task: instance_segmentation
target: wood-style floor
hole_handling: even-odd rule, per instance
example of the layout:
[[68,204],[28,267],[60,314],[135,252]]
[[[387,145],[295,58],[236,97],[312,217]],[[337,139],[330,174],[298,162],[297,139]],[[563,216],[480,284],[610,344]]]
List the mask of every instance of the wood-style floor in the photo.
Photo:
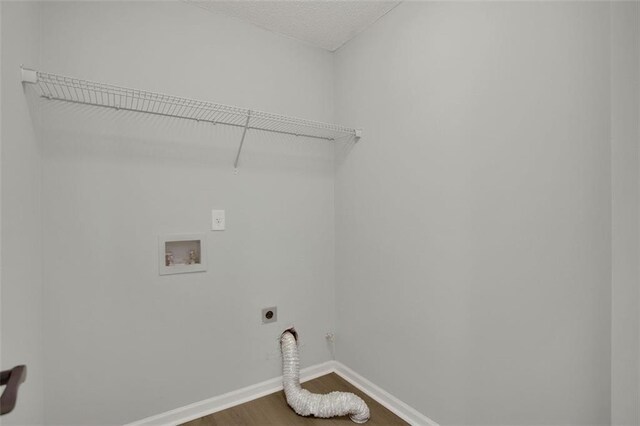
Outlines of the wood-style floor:
[[[239,425],[247,426],[278,425],[322,425],[326,426],[337,425],[348,425],[355,426],[348,416],[325,419],[299,416],[287,405],[283,390],[260,398],[192,421],[183,424],[182,426],[216,426]],[[404,421],[336,374],[332,373],[303,383],[303,387],[314,393],[327,393],[333,391],[345,391],[354,393],[359,396],[368,404],[371,414],[371,419],[364,425],[371,426],[408,425]]]

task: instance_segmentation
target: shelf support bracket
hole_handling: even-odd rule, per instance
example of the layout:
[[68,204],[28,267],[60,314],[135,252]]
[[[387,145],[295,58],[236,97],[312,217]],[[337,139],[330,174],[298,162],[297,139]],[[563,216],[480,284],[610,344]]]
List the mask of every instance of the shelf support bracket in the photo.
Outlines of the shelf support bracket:
[[21,79],[23,83],[29,83],[34,84],[38,82],[37,72],[34,70],[30,70],[32,69],[24,68],[21,64]]
[[234,173],[238,175],[238,166],[241,153],[246,135],[246,133],[248,129],[251,116],[251,110],[247,110],[247,116],[240,143],[239,146],[234,164]]

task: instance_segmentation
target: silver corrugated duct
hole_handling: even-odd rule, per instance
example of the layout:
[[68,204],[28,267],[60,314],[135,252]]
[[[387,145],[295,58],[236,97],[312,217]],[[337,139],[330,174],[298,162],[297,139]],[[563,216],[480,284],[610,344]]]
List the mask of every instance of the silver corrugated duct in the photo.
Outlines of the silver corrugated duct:
[[349,415],[351,420],[360,424],[367,422],[370,416],[370,412],[366,403],[355,394],[346,392],[333,392],[326,394],[314,394],[305,389],[301,388],[299,377],[299,360],[296,336],[294,336],[295,330],[289,329],[284,332],[281,337],[281,347],[283,358],[283,384],[287,402],[296,413],[302,416],[307,416],[311,415],[322,418]]

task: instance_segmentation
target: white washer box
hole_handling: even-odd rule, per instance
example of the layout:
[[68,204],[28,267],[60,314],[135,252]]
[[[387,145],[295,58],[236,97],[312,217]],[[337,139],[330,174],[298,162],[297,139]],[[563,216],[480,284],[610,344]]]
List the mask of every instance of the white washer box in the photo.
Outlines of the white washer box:
[[159,262],[159,274],[163,275],[206,271],[206,247],[204,234],[180,234],[178,235],[165,235],[159,237],[159,254],[158,258]]

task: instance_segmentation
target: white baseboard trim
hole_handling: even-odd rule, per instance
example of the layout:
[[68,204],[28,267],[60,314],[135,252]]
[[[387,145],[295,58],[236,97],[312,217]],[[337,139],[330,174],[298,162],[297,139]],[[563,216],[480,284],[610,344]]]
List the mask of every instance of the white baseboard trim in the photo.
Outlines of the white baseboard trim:
[[[282,380],[282,375],[250,386],[226,393],[209,399],[198,402],[130,423],[124,426],[173,426],[199,418],[270,394],[283,389]],[[300,370],[301,381],[307,381],[330,373],[334,371],[334,361],[330,361],[319,364]]]
[[[173,426],[199,418],[267,395],[282,390],[282,375],[253,385],[185,406],[127,424],[124,426]],[[310,380],[334,372],[368,395],[383,406],[410,424],[417,426],[439,426],[438,424],[384,390],[337,361],[329,361],[300,370],[301,382]]]
[[368,395],[377,402],[411,425],[418,426],[439,426],[438,424],[413,408],[373,383],[363,377],[340,362],[334,361],[334,372]]

